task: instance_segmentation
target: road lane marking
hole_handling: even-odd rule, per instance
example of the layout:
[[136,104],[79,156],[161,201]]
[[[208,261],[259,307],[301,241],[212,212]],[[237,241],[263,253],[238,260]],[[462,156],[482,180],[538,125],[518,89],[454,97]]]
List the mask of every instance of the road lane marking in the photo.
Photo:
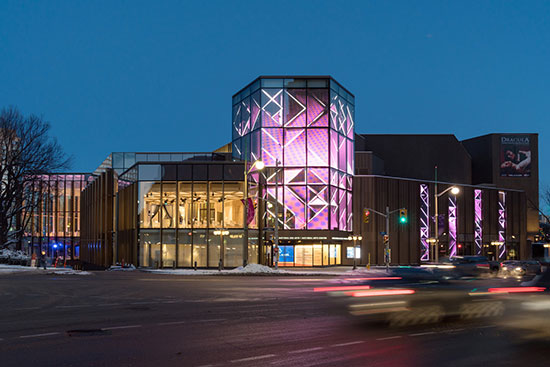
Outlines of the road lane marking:
[[102,328],[101,330],[113,330],[122,329],[139,328],[143,326],[141,325],[131,325],[127,326],[123,326],[113,327]]
[[122,305],[119,303],[107,303],[103,304],[99,304],[98,306],[111,306]]
[[57,308],[73,308],[84,307],[88,307],[91,305],[67,305],[65,306],[54,306]]
[[56,335],[61,334],[58,332],[53,332],[49,333],[37,334],[29,335],[19,336],[19,338],[27,338],[40,337]]
[[462,328],[459,328],[457,329],[452,329],[445,331],[448,333],[463,331],[466,329]]
[[157,323],[157,325],[162,326],[168,325],[172,325],[183,324],[187,322],[185,321],[174,321],[176,322],[171,322]]
[[410,334],[408,335],[412,337],[418,336],[420,336],[427,335],[436,334],[436,332],[430,331],[426,332]]
[[388,340],[402,338],[402,336],[392,336],[390,337],[378,338],[375,340],[379,341]]
[[291,354],[295,354],[308,352],[320,350],[325,348],[321,347],[311,347],[313,348],[309,348],[298,350],[290,351],[287,353]]
[[133,305],[149,304],[154,304],[159,302],[153,302],[147,301],[149,302],[135,302],[129,303]]
[[224,321],[228,319],[209,319],[207,320],[199,320],[196,322],[211,322]]
[[352,342],[343,343],[335,344],[331,345],[331,347],[340,347],[352,345],[364,343],[364,341],[354,341]]
[[276,356],[275,354],[265,354],[267,355],[263,355],[245,358],[233,360],[230,361],[230,363],[235,363],[251,361],[269,358]]
[[478,328],[493,328],[498,326],[496,325],[487,325],[483,326],[479,326]]

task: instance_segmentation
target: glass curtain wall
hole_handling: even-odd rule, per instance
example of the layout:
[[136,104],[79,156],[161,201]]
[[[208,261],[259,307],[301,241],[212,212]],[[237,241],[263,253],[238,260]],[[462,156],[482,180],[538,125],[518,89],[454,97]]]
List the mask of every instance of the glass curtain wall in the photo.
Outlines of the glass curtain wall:
[[[265,163],[267,179],[265,199],[272,203],[279,201],[279,213],[274,213],[274,205],[268,206],[268,218],[277,218],[280,229],[302,229],[352,231],[352,189],[351,185],[354,168],[354,97],[332,79],[265,79],[258,80],[233,97],[233,131],[232,141],[233,157],[251,162],[260,159]],[[282,169],[279,175],[275,174],[277,166]],[[278,179],[279,190],[275,190]]]
[[[140,231],[139,265],[145,267],[194,267],[217,267],[221,258],[225,267],[233,267],[242,264],[242,243],[244,183],[240,182],[223,180],[224,173],[232,170],[224,170],[222,165],[206,169],[208,165],[198,164],[191,166],[179,165],[175,174],[186,181],[166,181],[150,178],[158,178],[159,169],[149,167],[144,170],[139,165],[138,200],[138,219]],[[257,243],[249,250],[250,262],[257,263],[258,250]],[[210,177],[213,171],[221,181],[208,181],[193,180]],[[230,231],[230,234],[220,235],[221,230]],[[171,172],[164,165],[162,172]],[[233,165],[241,170],[243,166]],[[226,174],[233,179],[234,175]]]
[[67,260],[78,259],[80,230],[80,202],[81,192],[88,182],[92,180],[93,176],[86,174],[52,174],[38,176],[30,183],[24,199],[34,203],[29,212],[24,213],[25,234],[24,247],[30,253],[39,253],[44,250],[47,256],[53,258],[59,257]]

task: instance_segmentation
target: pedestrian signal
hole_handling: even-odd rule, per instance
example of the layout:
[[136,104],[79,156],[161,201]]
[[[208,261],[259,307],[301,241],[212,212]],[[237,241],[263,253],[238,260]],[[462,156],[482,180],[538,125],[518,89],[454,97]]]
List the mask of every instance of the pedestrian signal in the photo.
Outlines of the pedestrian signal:
[[406,223],[408,222],[407,213],[407,209],[400,209],[399,212],[399,222],[402,223]]

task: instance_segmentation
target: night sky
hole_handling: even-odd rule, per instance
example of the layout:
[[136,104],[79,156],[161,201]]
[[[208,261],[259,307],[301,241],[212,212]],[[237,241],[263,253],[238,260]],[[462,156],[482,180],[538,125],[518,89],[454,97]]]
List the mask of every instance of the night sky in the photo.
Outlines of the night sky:
[[550,2],[540,1],[137,1],[3,1],[0,6],[0,106],[16,105],[25,113],[39,114],[52,123],[52,131],[73,159],[73,171],[93,171],[111,151],[211,151],[231,140],[231,95],[259,75],[331,75],[356,95],[356,133],[451,133],[462,139],[493,132],[516,133],[539,133],[541,186],[550,185],[550,149],[546,143],[550,135]]

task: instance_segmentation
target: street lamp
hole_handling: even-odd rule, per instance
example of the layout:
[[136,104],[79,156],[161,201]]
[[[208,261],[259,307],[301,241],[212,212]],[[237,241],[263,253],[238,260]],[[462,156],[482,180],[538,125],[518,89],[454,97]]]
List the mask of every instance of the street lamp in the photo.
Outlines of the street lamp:
[[348,240],[353,240],[353,246],[354,250],[353,259],[353,270],[356,270],[357,268],[356,263],[357,253],[356,242],[357,240],[361,241],[363,236],[359,235],[348,236]]
[[494,258],[495,256],[495,261],[499,261],[499,246],[505,245],[504,244],[504,242],[500,241],[493,241],[492,240],[491,245],[495,246],[495,253]]
[[248,176],[255,167],[258,170],[263,170],[265,166],[264,162],[260,160],[255,161],[248,170],[247,164],[247,160],[245,160],[244,169],[244,216],[244,224],[243,247],[243,267],[247,265],[248,251],[248,189]]
[[[460,189],[456,186],[452,186],[446,189],[440,193],[437,193],[437,176],[436,174],[435,191],[435,246],[435,260],[437,263],[438,259],[439,251],[438,227],[439,223],[438,212],[438,198],[450,191],[452,195],[456,195],[460,193]],[[437,166],[436,168],[436,173],[437,171]]]

